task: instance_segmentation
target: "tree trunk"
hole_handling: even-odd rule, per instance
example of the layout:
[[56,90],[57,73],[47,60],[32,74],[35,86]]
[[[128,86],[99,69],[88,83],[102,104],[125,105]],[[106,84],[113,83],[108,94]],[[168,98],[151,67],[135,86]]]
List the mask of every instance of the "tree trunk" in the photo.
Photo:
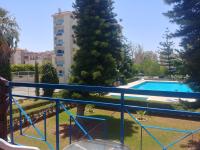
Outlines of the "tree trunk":
[[[84,116],[85,108],[86,105],[81,104],[77,104],[77,116]],[[76,120],[80,123],[82,123],[82,119],[81,119],[78,117],[76,117]]]
[[7,111],[9,102],[7,94],[8,94],[8,87],[6,87],[6,85],[8,81],[3,78],[0,77],[0,138],[1,138],[7,141],[8,128],[7,127]]

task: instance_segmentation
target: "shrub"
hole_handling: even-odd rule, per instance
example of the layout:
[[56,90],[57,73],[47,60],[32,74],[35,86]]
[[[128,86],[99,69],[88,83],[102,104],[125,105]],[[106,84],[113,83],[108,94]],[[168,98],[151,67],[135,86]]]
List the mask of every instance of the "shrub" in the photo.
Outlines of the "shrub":
[[15,65],[11,65],[11,71],[13,72],[26,71],[35,71],[34,65],[28,64],[13,64]]
[[[59,81],[56,70],[51,63],[47,63],[43,65],[41,69],[42,76],[41,77],[41,83],[48,83],[55,84],[59,83]],[[51,89],[43,88],[44,94],[44,96],[51,97],[52,97],[54,90],[55,89]]]

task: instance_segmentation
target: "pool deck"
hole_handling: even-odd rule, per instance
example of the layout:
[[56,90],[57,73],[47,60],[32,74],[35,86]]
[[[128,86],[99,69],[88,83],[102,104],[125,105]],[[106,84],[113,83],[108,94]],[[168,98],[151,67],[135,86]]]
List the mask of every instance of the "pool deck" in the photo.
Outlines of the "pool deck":
[[[184,99],[182,98],[168,97],[155,96],[141,95],[129,94],[125,94],[125,96],[130,97],[139,98],[143,97],[141,98],[145,98],[149,101],[153,101],[168,102],[178,103],[180,99],[184,101],[193,102],[197,101],[194,99]],[[126,84],[128,85],[118,86],[118,88],[125,88],[127,89],[139,84],[143,83],[144,82],[150,81],[163,82],[179,82],[177,81],[165,81],[159,80],[161,81],[157,80],[146,80],[143,79],[136,81]],[[116,93],[110,93],[106,96],[120,96],[120,94]]]

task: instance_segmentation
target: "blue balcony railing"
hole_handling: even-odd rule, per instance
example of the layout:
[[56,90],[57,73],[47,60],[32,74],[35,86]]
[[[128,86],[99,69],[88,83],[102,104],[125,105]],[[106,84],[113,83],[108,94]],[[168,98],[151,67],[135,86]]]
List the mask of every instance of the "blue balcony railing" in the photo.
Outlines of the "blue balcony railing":
[[[33,138],[43,141],[46,143],[49,149],[54,149],[51,142],[50,144],[46,137],[46,126],[43,133],[36,127],[31,119],[16,100],[15,101],[14,97],[21,97],[27,99],[35,99],[48,100],[56,103],[56,137],[55,135],[56,141],[56,150],[60,149],[59,125],[59,113],[61,109],[65,111],[69,116],[71,118],[69,119],[74,121],[79,128],[89,140],[93,140],[93,139],[84,127],[78,121],[74,115],[64,106],[63,102],[73,103],[78,104],[92,104],[98,106],[113,108],[117,108],[120,112],[120,140],[121,144],[124,144],[124,129],[125,124],[124,120],[124,113],[129,114],[137,124],[141,126],[141,127],[153,140],[159,144],[162,150],[166,150],[173,146],[177,143],[189,136],[199,132],[200,128],[193,130],[186,130],[170,128],[165,128],[157,126],[149,126],[143,125],[140,121],[136,119],[134,115],[129,112],[132,110],[141,110],[156,113],[171,114],[179,116],[191,116],[198,117],[200,116],[200,112],[193,112],[180,110],[176,110],[156,108],[144,107],[129,105],[125,104],[125,94],[147,95],[152,96],[160,96],[182,98],[189,98],[200,99],[200,93],[195,93],[173,92],[149,91],[145,90],[141,90],[125,89],[112,87],[90,86],[79,85],[49,84],[41,84],[23,83],[9,82],[9,91],[10,113],[10,137],[13,144],[15,143],[14,137],[13,116],[13,110],[12,105],[15,103],[20,111],[20,116],[24,115],[25,117],[34,128],[40,137],[40,138],[31,137],[30,135],[26,137]],[[99,93],[110,93],[108,92],[116,93],[121,94],[120,103],[103,102],[94,100],[70,99],[57,98],[37,96],[28,96],[16,94],[12,93],[12,87],[26,87],[54,89],[63,89],[80,92]],[[149,130],[147,130],[152,128],[167,131],[174,131],[178,132],[185,133],[182,137],[174,141],[167,145],[160,142],[160,140],[153,136]],[[44,124],[46,124],[46,116],[44,113]],[[89,118],[92,119],[102,119],[100,118]],[[20,120],[20,126],[22,126],[22,122]],[[23,135],[22,130],[20,135]]]

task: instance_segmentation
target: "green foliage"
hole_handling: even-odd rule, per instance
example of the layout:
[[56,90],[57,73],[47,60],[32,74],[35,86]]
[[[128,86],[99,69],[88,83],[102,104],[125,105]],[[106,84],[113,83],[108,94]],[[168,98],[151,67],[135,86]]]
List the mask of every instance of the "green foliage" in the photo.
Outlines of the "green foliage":
[[11,69],[9,61],[8,63],[0,63],[0,76],[10,81],[11,79]]
[[160,61],[161,65],[167,68],[168,74],[168,75],[172,75],[173,74],[175,69],[173,63],[175,58],[174,57],[174,44],[172,40],[171,42],[171,36],[168,28],[167,28],[164,35],[163,36],[164,41],[162,42],[160,42],[159,52],[160,56]]
[[139,64],[134,64],[133,69],[134,67],[134,69],[137,73],[141,73],[147,76],[162,76],[166,74],[166,68],[162,66],[160,66],[160,65],[157,61],[153,60],[152,60],[149,58],[145,58],[143,62]]
[[179,30],[178,30],[172,35],[175,37],[180,37],[182,38],[181,45],[184,49],[184,50],[181,54],[186,64],[185,67],[187,67],[187,73],[191,76],[192,80],[196,82],[200,85],[200,39],[200,33],[199,35],[200,29],[200,9],[199,0],[165,0],[167,3],[173,6],[172,10],[171,10],[164,14],[169,17],[170,21],[175,23],[180,26]]
[[89,104],[87,105],[86,106],[86,111],[90,113],[94,113],[95,105]]
[[11,68],[12,72],[16,72],[25,71],[35,71],[35,69],[34,65],[28,64],[15,64],[11,65]]
[[17,24],[14,18],[9,15],[9,12],[4,9],[0,7],[0,55],[0,76],[1,76],[7,79],[7,80],[11,80],[11,76],[10,59],[11,55],[15,52],[15,48],[17,47],[18,39],[18,29],[19,29]]
[[178,57],[174,60],[173,64],[176,69],[175,74],[178,75],[185,76],[187,73],[187,69],[186,64],[184,60],[177,56]]
[[121,28],[116,19],[116,14],[112,12],[114,8],[112,0],[100,0],[96,1],[86,0],[76,0],[74,6],[75,11],[73,16],[77,21],[77,25],[73,26],[75,33],[75,41],[79,48],[76,53],[74,57],[74,63],[72,69],[70,80],[71,83],[93,85],[103,85],[108,86],[112,84],[119,76],[118,72],[120,64],[122,60],[121,51],[122,53],[122,43],[121,38],[122,40]]
[[127,42],[125,39],[123,43],[122,56],[122,60],[120,64],[119,70],[120,76],[124,78],[124,80],[129,79],[127,78],[132,78],[135,74],[136,73],[134,69],[133,68],[133,60],[131,55],[132,51],[132,47],[131,43],[127,43]]
[[[48,64],[44,64],[41,69],[42,74],[41,79],[41,83],[45,83],[58,84],[59,82],[59,81],[56,70],[51,63],[46,63]],[[43,88],[44,94],[44,96],[52,97],[54,90],[55,89],[49,89]]]
[[136,112],[139,117],[136,119],[140,120],[144,120],[145,119],[144,116],[146,115],[146,111],[136,111]]
[[[39,83],[39,71],[38,64],[39,63],[35,62],[35,69],[34,67],[35,71],[35,78],[34,76],[35,83]],[[38,96],[40,95],[40,91],[39,90],[41,89],[37,88],[35,90],[35,95]]]

